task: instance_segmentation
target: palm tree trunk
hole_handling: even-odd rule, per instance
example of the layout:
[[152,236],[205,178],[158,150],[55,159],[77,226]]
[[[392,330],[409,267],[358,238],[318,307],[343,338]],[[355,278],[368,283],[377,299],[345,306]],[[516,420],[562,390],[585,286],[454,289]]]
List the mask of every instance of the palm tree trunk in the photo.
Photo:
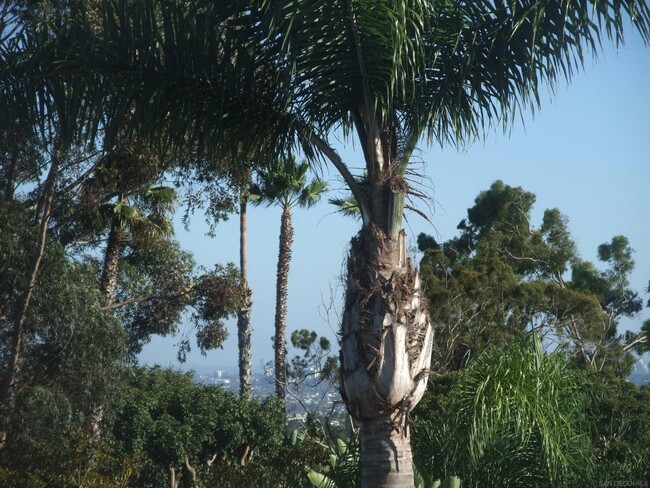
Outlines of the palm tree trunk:
[[408,414],[420,400],[426,388],[428,368],[430,364],[433,334],[428,315],[421,293],[418,274],[406,257],[406,238],[403,229],[396,238],[391,238],[375,225],[366,225],[352,241],[348,265],[347,287],[341,333],[342,391],[349,413],[360,424],[362,440],[362,488],[413,486],[413,477],[407,419]]
[[54,154],[50,167],[36,211],[38,232],[36,250],[32,260],[28,284],[19,304],[20,312],[11,335],[11,344],[10,355],[6,373],[2,383],[0,394],[1,403],[7,412],[12,410],[15,400],[15,390],[21,357],[23,340],[31,303],[36,285],[38,275],[44,257],[48,228],[48,223],[51,215],[52,203],[54,195],[54,185],[58,172],[60,160],[59,149],[55,146]]
[[238,343],[239,353],[239,371],[240,393],[241,396],[248,399],[252,398],[252,361],[251,332],[252,294],[247,282],[247,200],[246,189],[242,193],[240,201],[240,268],[244,298],[244,304],[237,316]]
[[293,239],[293,230],[291,220],[291,209],[289,204],[285,204],[283,210],[279,243],[279,252],[277,272],[276,297],[275,330],[275,366],[276,392],[281,403],[284,406],[286,402],[286,356],[285,352],[286,346],[286,315],[287,287],[291,254],[291,247]]
[[114,219],[111,224],[111,228],[109,233],[105,251],[103,267],[100,282],[100,290],[104,304],[109,305],[113,304],[115,291],[117,286],[118,268],[122,247],[122,241],[123,231],[118,222]]
[[361,487],[386,488],[413,488],[414,484],[411,446],[410,440],[405,431],[399,431],[395,429],[389,417],[376,417],[362,422],[360,431],[361,435]]
[[[111,226],[108,237],[104,256],[104,260],[100,282],[100,291],[103,304],[108,307],[113,304],[117,285],[119,260],[121,255],[123,232],[117,219],[112,219]],[[93,438],[98,439],[101,435],[102,430],[101,425],[104,418],[104,409],[102,404],[96,404],[86,419],[86,424],[87,430]]]

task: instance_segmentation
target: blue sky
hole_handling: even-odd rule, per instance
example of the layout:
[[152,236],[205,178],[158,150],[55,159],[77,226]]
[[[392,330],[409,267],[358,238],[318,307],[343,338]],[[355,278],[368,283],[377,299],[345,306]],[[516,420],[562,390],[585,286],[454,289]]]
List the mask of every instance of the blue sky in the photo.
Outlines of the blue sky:
[[[413,247],[418,233],[426,232],[442,242],[455,235],[457,225],[480,192],[499,179],[512,186],[520,186],[537,195],[532,224],[539,227],[544,209],[558,207],[569,219],[569,226],[582,257],[595,262],[597,246],[620,234],[627,236],[635,251],[636,269],[630,282],[637,291],[644,292],[650,278],[650,70],[650,51],[636,35],[630,35],[627,45],[618,49],[606,48],[597,61],[588,60],[583,71],[576,74],[570,85],[561,84],[554,95],[542,98],[542,108],[533,118],[529,112],[506,134],[497,130],[464,151],[421,146],[414,166],[425,174],[421,188],[432,197],[430,206],[419,206],[430,215],[433,226],[415,214],[407,215],[406,229]],[[320,204],[308,211],[297,209],[294,214],[295,235],[289,283],[288,330],[308,328],[333,338],[339,322],[334,310],[340,309],[340,279],[348,242],[358,229],[356,221],[333,213],[326,196]],[[280,215],[279,208],[251,208],[249,212],[249,279],[253,294],[253,361],[256,369],[272,359],[271,337],[273,333],[275,283]],[[176,234],[183,248],[193,252],[198,263],[210,268],[216,263],[238,262],[238,216],[218,226],[216,238],[208,238],[202,216],[196,215],[187,233],[178,222]],[[220,350],[212,351],[204,358],[195,350],[188,356],[188,366],[218,368],[235,365],[237,360],[236,330],[234,322],[229,322],[230,338]],[[177,366],[175,344],[180,338],[153,338],[140,357],[143,363]],[[352,146],[340,149],[344,160],[354,168],[362,165]],[[334,191],[342,186],[334,171],[326,167],[323,175]],[[644,319],[650,317],[647,308],[639,318],[624,325],[636,331]],[[325,310],[332,301],[334,306],[327,322]]]

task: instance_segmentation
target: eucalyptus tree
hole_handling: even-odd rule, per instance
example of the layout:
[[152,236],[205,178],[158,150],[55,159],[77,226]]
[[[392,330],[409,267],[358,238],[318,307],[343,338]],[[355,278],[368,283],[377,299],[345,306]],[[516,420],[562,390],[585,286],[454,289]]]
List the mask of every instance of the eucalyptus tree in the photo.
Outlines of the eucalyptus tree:
[[599,247],[599,259],[610,265],[603,272],[580,257],[568,226],[568,219],[557,209],[545,209],[541,225],[535,227],[531,214],[536,197],[520,187],[512,187],[496,180],[489,189],[481,192],[459,225],[459,235],[439,244],[432,237],[421,234],[417,240],[424,255],[420,267],[436,335],[434,341],[435,369],[439,371],[462,369],[486,348],[504,346],[527,331],[535,331],[548,343],[553,343],[584,368],[596,371],[608,370],[624,377],[628,374],[634,359],[628,351],[645,340],[645,334],[620,333],[617,326],[623,317],[634,318],[643,307],[639,294],[630,288],[628,278],[634,266],[631,247],[625,236],[617,236]]
[[[32,224],[37,230],[35,245],[28,247],[32,253],[29,266],[22,269],[29,277],[25,282],[19,298],[17,312],[11,316],[13,327],[7,339],[11,351],[3,368],[4,377],[0,389],[0,401],[3,407],[11,411],[14,404],[20,367],[23,359],[22,354],[32,307],[45,255],[56,193],[66,172],[77,165],[76,154],[91,149],[79,142],[86,126],[77,124],[77,119],[93,110],[83,103],[84,94],[77,92],[80,96],[68,96],[72,89],[67,80],[60,78],[54,80],[41,90],[38,102],[39,108],[49,114],[48,119],[40,119],[31,107],[24,88],[30,81],[23,78],[10,76],[11,82],[2,84],[0,88],[0,104],[4,112],[2,121],[3,137],[18,136],[7,170],[8,181],[4,192],[6,200],[13,200],[18,177],[26,172],[36,188],[32,191],[34,205],[24,205],[32,217]],[[10,36],[4,33],[0,49],[1,58],[17,46],[28,49],[41,43],[34,26],[39,22],[37,13],[27,12],[24,16],[24,25],[19,23]],[[28,162],[28,168],[20,167],[21,157]],[[21,143],[24,137],[30,144]],[[5,114],[14,114],[10,118]]]
[[[348,267],[348,281],[341,332],[343,388],[349,411],[361,424],[363,486],[397,486],[412,483],[407,415],[426,387],[432,335],[414,267],[407,260],[402,218],[405,197],[411,189],[405,177],[416,143],[462,145],[499,123],[507,127],[524,107],[539,104],[539,88],[545,85],[552,88],[580,68],[587,53],[597,50],[603,38],[620,43],[629,20],[646,42],[650,37],[650,10],[646,3],[633,0],[574,2],[567,0],[450,2],[369,0],[278,2],[267,0],[242,2],[197,0],[173,3],[153,0],[106,0],[93,15],[102,22],[92,22],[70,9],[70,18],[47,31],[51,39],[33,55],[18,46],[19,55],[4,66],[10,84],[26,72],[32,76],[25,97],[39,91],[39,81],[64,76],[94,90],[87,98],[104,107],[102,122],[110,136],[111,119],[180,146],[192,141],[205,152],[233,151],[243,134],[254,134],[245,142],[253,146],[271,138],[278,153],[299,140],[310,159],[326,158],[340,173],[359,205],[363,228],[352,242]],[[357,136],[361,150],[360,159],[369,180],[365,189],[354,180],[355,161],[344,161],[331,142],[341,128],[347,137]]]
[[288,158],[272,160],[268,165],[257,170],[256,184],[251,185],[249,197],[254,205],[279,205],[282,210],[277,269],[275,317],[274,321],[275,379],[276,392],[282,404],[285,404],[287,382],[286,371],[286,322],[289,267],[291,258],[291,248],[293,241],[292,208],[297,206],[307,208],[313,206],[320,198],[322,194],[327,188],[327,183],[317,177],[311,181],[307,179],[309,166],[306,162],[298,163],[293,156]]

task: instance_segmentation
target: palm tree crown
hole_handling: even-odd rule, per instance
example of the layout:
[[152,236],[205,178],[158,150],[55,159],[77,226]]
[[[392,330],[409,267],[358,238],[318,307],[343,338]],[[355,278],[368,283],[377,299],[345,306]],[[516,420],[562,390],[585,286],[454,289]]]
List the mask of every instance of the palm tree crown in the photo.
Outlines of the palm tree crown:
[[275,159],[257,171],[257,182],[250,186],[249,197],[253,205],[276,205],[292,207],[296,206],[308,208],[314,205],[319,200],[321,195],[327,188],[327,183],[319,178],[315,178],[311,182],[307,182],[309,166],[306,162],[297,163],[294,157],[290,157],[286,161]]

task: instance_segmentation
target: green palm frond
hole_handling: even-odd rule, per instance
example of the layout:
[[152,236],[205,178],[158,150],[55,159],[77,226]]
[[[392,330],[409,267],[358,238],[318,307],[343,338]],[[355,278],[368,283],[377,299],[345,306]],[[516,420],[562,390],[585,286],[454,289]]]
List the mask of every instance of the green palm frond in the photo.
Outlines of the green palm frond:
[[327,182],[319,178],[313,180],[301,191],[297,201],[298,205],[302,207],[309,208],[319,201],[321,196],[328,188]]
[[293,71],[296,112],[324,132],[341,123],[350,130],[355,111],[365,105],[365,129],[394,128],[400,132],[404,152],[408,153],[423,131],[431,140],[459,142],[481,135],[494,122],[509,123],[517,111],[539,102],[539,89],[544,83],[552,87],[570,77],[582,64],[587,54],[598,51],[603,37],[622,43],[626,19],[630,18],[646,42],[650,40],[650,9],[647,3],[634,0],[577,2],[561,1],[465,1],[461,2],[344,0],[321,2],[316,0],[284,3],[267,0],[262,2],[271,14],[272,35],[282,39],[282,46]]
[[[241,9],[239,2],[197,0],[182,2],[155,0],[107,0],[91,4],[75,1],[61,18],[26,31],[23,38],[3,56],[6,68],[1,70],[0,78],[12,87],[19,87],[35,107],[37,100],[50,100],[53,94],[68,93],[67,100],[80,99],[84,110],[72,117],[91,137],[100,131],[111,141],[123,137],[125,124],[129,132],[142,138],[153,137],[167,147],[190,147],[202,153],[231,152],[237,143],[256,147],[269,131],[269,121],[277,122],[282,112],[284,92],[274,85],[273,63],[261,62],[260,55],[266,50],[260,41],[257,9]],[[43,109],[39,115],[46,118],[57,112]],[[273,133],[281,140],[288,130]],[[65,90],[54,85],[66,80]]]
[[337,207],[337,212],[338,212],[345,216],[357,218],[360,218],[360,210],[356,199],[353,195],[346,198],[329,198],[327,202]]
[[621,43],[628,18],[645,41],[650,41],[650,6],[636,0],[594,0],[576,3],[569,0],[483,1],[448,2],[436,0],[305,0],[300,2],[191,0],[180,2],[161,0],[105,0],[97,3],[75,2],[60,17],[20,30],[0,48],[0,82],[4,100],[13,100],[22,111],[70,121],[69,128],[90,137],[101,132],[114,140],[128,122],[129,131],[155,137],[168,146],[188,146],[213,156],[238,150],[241,144],[278,153],[292,145],[304,127],[326,135],[341,124],[348,132],[354,128],[360,136],[368,165],[378,165],[367,141],[384,136],[397,162],[404,166],[421,134],[433,141],[460,143],[480,135],[496,123],[508,124],[521,109],[539,102],[539,88],[545,84],[552,88],[575,73],[589,53],[597,51],[603,39]]
[[497,350],[488,351],[472,362],[462,373],[456,385],[451,391],[445,424],[448,428],[444,448],[447,467],[478,486],[496,486],[504,479],[512,480],[508,486],[532,486],[540,483],[550,486],[570,486],[580,480],[588,484],[595,461],[594,452],[587,434],[585,414],[586,394],[578,373],[570,370],[564,357],[558,353],[546,355],[538,339],[531,336],[520,343],[513,344],[507,351]]

